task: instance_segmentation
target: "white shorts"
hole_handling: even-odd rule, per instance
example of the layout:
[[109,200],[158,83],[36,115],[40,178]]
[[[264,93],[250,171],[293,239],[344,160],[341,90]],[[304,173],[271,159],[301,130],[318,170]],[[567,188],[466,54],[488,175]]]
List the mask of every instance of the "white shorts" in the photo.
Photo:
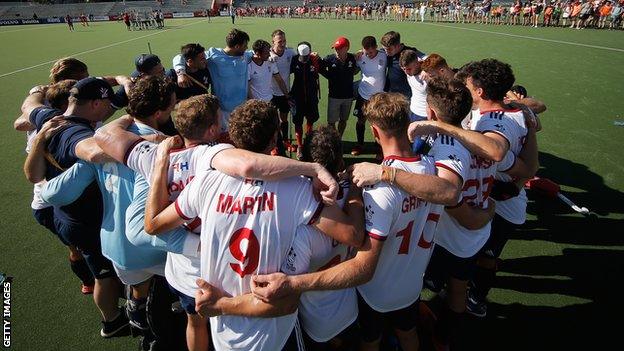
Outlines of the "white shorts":
[[127,270],[122,268],[118,266],[113,262],[113,266],[118,276],[122,283],[126,285],[137,285],[144,282],[149,279],[154,275],[159,275],[164,277],[165,263],[160,264],[150,267],[142,269],[131,270]]

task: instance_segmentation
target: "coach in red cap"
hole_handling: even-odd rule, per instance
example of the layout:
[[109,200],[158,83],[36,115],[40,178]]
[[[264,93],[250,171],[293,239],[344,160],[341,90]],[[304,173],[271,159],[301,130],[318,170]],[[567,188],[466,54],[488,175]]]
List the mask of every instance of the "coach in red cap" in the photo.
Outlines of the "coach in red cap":
[[354,55],[349,53],[350,44],[348,39],[341,36],[336,39],[332,46],[336,54],[328,55],[322,62],[320,72],[321,75],[328,79],[329,91],[328,107],[327,114],[328,124],[335,128],[338,122],[338,130],[342,138],[350,113],[354,95],[353,90],[353,76],[359,72]]

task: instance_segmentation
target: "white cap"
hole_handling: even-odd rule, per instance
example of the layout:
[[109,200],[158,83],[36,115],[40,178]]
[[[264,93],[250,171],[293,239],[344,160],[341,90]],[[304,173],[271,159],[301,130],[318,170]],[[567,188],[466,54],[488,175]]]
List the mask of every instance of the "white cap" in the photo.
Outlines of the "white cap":
[[297,52],[298,50],[299,55],[304,56],[308,56],[310,53],[310,48],[309,46],[305,44],[302,44],[297,47]]

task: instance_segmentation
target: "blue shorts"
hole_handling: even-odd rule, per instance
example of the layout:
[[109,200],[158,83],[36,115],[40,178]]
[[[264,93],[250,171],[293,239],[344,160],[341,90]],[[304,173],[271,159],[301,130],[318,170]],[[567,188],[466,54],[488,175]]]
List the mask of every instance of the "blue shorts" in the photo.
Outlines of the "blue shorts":
[[172,286],[168,283],[169,288],[171,292],[177,296],[182,306],[183,307],[187,314],[194,315],[198,313],[195,309],[195,298],[187,295],[179,291]]
[[53,207],[49,207],[41,209],[32,209],[33,216],[39,224],[45,227],[57,237],[64,245],[69,246],[69,243],[62,237],[58,233],[55,226],[54,221],[54,214],[53,216],[54,211]]

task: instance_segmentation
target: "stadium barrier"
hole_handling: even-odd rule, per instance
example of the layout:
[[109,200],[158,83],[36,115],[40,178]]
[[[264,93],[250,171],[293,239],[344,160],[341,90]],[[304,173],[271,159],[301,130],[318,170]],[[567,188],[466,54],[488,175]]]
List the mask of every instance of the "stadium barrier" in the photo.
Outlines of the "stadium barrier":
[[[0,26],[26,25],[33,24],[42,24],[65,23],[65,18],[55,17],[48,18],[28,19],[0,19]],[[206,17],[205,11],[197,11],[195,12],[167,13],[163,14],[165,19],[178,18]],[[116,21],[120,20],[120,16],[116,15],[109,16],[94,16],[90,22],[112,21]],[[73,17],[73,21],[77,23],[81,22],[79,17]],[[227,17],[227,11],[225,15]]]

